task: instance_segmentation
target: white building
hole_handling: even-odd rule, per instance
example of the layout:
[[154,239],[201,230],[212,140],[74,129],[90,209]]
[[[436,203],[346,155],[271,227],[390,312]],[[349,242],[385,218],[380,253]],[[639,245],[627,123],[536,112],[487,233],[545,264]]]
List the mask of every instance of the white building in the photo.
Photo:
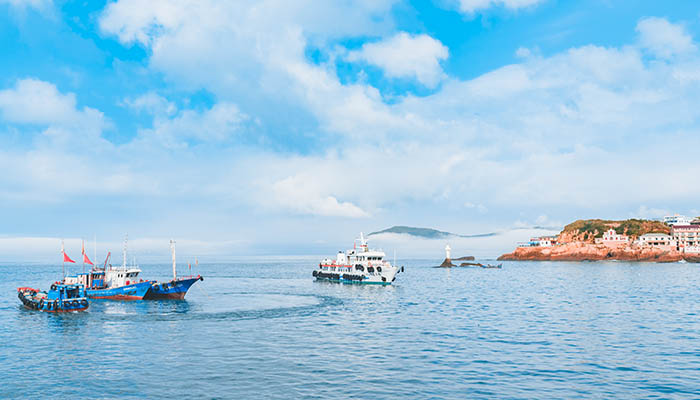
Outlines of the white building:
[[594,241],[598,244],[602,244],[609,247],[615,247],[625,245],[629,243],[629,236],[621,234],[617,234],[615,230],[611,228],[607,231],[603,233],[603,238],[598,238]]
[[540,237],[534,237],[530,239],[529,243],[528,243],[530,247],[550,247],[556,244],[557,242],[558,237],[556,236],[542,236]]
[[700,225],[673,225],[671,228],[671,236],[676,243],[678,251],[689,252],[700,252],[696,250],[700,247]]
[[663,218],[663,222],[668,225],[672,226],[677,225],[689,225],[692,219],[686,216],[681,215],[677,214],[675,214],[671,216],[666,216]]
[[676,242],[673,237],[667,234],[663,233],[648,233],[643,235],[638,238],[638,244],[644,246],[649,246],[656,247],[665,248],[669,250],[676,247]]

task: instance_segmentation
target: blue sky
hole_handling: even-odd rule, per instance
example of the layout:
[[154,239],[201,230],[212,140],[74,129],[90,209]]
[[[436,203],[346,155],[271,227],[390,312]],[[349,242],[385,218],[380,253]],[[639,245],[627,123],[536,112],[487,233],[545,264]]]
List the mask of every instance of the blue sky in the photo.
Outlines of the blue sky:
[[[167,238],[178,237],[192,254],[314,254],[348,244],[358,231],[379,230],[392,225],[426,226],[466,234],[536,226],[557,227],[577,218],[657,217],[672,212],[698,215],[698,117],[700,5],[692,1],[431,0],[416,1],[376,0],[321,3],[309,1],[170,2],[162,1],[71,2],[42,0],[0,0],[0,218],[0,250],[17,258],[32,248],[54,246],[55,238],[100,238],[106,248],[127,232],[141,242],[141,252],[167,250]],[[465,253],[487,247],[495,254],[512,246],[513,236],[503,236],[496,244],[464,244]]]

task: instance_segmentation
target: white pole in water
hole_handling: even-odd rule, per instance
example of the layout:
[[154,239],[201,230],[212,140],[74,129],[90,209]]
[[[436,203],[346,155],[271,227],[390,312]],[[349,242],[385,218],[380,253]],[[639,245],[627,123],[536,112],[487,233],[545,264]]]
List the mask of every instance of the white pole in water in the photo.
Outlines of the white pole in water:
[[177,277],[176,272],[176,258],[175,245],[175,241],[171,240],[170,241],[171,250],[172,256],[172,261],[173,275],[173,279],[174,281]]

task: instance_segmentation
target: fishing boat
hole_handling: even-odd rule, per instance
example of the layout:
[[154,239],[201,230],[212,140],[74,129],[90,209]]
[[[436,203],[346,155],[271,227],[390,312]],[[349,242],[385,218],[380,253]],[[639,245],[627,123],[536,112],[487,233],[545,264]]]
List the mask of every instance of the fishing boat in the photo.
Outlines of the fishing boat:
[[18,297],[26,308],[39,311],[56,313],[61,312],[72,312],[83,311],[87,309],[89,305],[86,295],[84,286],[76,284],[65,284],[57,282],[52,284],[48,292],[28,287],[21,287],[17,289],[18,293]]
[[128,237],[126,237],[124,242],[123,255],[123,261],[121,266],[114,267],[109,263],[112,252],[109,252],[102,267],[96,267],[89,260],[83,251],[84,263],[87,258],[87,263],[94,266],[89,272],[79,273],[73,276],[69,276],[65,278],[65,283],[80,284],[85,285],[88,298],[100,299],[121,300],[142,300],[151,288],[151,282],[138,278],[141,271],[134,262],[129,267],[127,264],[127,251]]
[[146,293],[145,300],[182,300],[185,296],[192,285],[198,281],[203,281],[202,275],[177,277],[176,260],[175,241],[171,240],[170,243],[172,259],[172,266],[173,278],[166,282],[160,282],[154,281],[150,282],[150,290]]
[[360,238],[355,240],[353,249],[338,253],[335,259],[326,258],[319,263],[318,268],[313,271],[312,275],[317,280],[344,283],[368,284],[391,285],[395,280],[396,276],[399,272],[403,272],[404,268],[393,265],[384,259],[386,254],[380,250],[370,250],[368,246],[367,241],[360,232]]

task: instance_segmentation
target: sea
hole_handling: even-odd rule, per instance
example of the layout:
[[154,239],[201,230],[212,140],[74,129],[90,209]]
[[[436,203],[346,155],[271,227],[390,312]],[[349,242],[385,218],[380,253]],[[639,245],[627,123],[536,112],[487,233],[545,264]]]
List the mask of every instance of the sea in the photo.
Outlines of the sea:
[[[191,272],[205,277],[193,286],[184,301],[91,301],[88,312],[56,315],[22,309],[16,294],[16,286],[47,287],[61,275],[61,265],[0,264],[0,399],[143,399],[147,398],[230,399],[565,399],[675,399],[700,398],[700,265],[609,262],[505,262],[502,269],[461,268],[435,269],[441,260],[398,260],[406,269],[390,287],[315,282],[311,274],[317,258],[259,258],[223,263],[200,264]],[[141,265],[143,278],[168,278],[170,265]]]

